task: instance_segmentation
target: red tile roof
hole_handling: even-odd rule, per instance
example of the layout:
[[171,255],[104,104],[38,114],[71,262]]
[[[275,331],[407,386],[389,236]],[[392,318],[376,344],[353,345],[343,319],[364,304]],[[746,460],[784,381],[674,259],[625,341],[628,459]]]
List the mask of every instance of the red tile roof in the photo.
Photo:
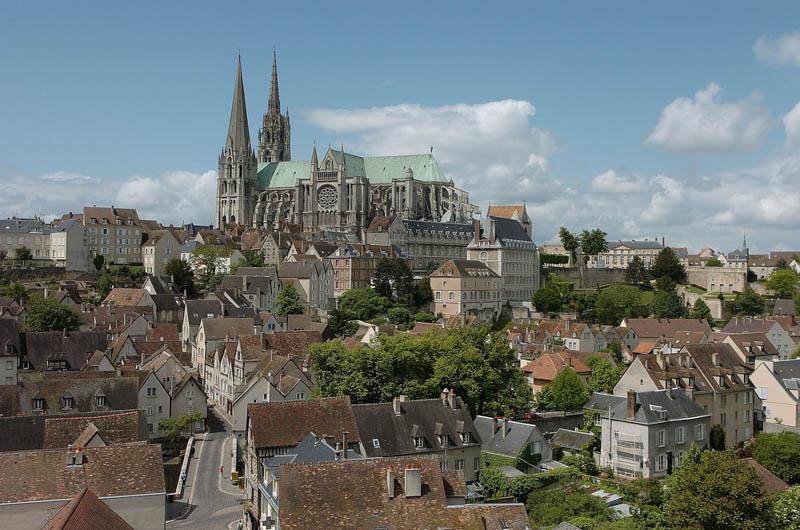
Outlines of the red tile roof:
[[44,530],[86,530],[92,528],[100,530],[133,530],[133,527],[96,496],[91,490],[84,488],[82,492],[77,495],[50,518],[41,529]]
[[552,381],[565,367],[571,367],[574,371],[580,375],[587,375],[591,373],[591,369],[581,361],[567,352],[547,352],[538,357],[521,369],[524,371],[532,373],[535,380],[548,381]]

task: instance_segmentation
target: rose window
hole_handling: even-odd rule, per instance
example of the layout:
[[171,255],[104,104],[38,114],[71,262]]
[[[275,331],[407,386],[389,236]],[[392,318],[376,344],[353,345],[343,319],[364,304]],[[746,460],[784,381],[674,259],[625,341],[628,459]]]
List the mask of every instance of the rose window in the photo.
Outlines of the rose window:
[[324,186],[318,189],[317,199],[319,206],[323,209],[335,209],[337,202],[337,193],[334,187],[330,186]]

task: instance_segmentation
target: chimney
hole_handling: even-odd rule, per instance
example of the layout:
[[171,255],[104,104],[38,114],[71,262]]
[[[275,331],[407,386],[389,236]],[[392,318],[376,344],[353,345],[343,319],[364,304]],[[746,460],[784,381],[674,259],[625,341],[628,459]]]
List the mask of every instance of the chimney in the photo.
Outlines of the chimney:
[[694,385],[687,385],[685,392],[684,390],[686,396],[691,400],[693,400]]
[[508,419],[505,417],[503,417],[502,422],[502,437],[505,438],[508,431]]
[[633,420],[635,416],[636,408],[636,391],[630,388],[627,393],[627,399],[626,420]]
[[395,397],[394,399],[393,397],[393,407],[394,413],[396,416],[400,416],[401,412],[400,399],[399,397]]
[[450,409],[454,410],[455,409],[456,399],[456,394],[454,389],[451,389],[447,397],[448,404],[450,408]]
[[498,428],[499,418],[496,416],[492,418],[492,436],[497,433]]
[[347,449],[348,451],[347,442],[347,435],[350,434],[346,431],[342,431],[342,455],[341,459],[343,460],[347,460]]
[[480,237],[480,221],[481,220],[473,219],[473,233],[476,243],[479,241]]
[[447,388],[443,388],[441,392],[440,397],[441,400],[443,405],[447,406],[448,402],[448,397],[449,391]]
[[261,333],[260,336],[260,342],[261,350],[265,350],[267,349],[267,345],[266,336],[264,333]]
[[662,350],[658,350],[656,354],[656,361],[660,369],[663,370],[665,369],[665,361],[664,357],[663,352]]
[[395,479],[392,467],[388,466],[386,474],[387,482],[388,497],[391,499],[395,497],[395,485],[394,481]]
[[715,351],[715,352],[712,353],[712,363],[715,367],[719,366],[719,353]]
[[408,498],[421,496],[422,483],[421,480],[421,470],[414,468],[407,468],[405,471],[405,497]]
[[665,394],[668,399],[672,399],[672,388],[671,390],[672,383],[669,381],[668,381],[666,386],[665,387]]

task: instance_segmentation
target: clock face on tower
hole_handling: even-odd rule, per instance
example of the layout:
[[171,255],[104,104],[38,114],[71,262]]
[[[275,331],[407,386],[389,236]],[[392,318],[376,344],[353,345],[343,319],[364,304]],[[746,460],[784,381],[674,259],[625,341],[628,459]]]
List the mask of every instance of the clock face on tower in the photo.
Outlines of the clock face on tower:
[[317,192],[317,201],[320,208],[327,210],[332,210],[336,208],[337,200],[337,193],[335,187],[328,185],[320,187]]

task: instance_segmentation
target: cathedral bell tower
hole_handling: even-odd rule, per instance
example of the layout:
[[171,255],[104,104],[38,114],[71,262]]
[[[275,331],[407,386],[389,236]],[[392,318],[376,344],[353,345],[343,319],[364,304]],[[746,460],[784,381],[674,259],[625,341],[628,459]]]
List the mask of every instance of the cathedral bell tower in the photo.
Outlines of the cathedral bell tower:
[[235,223],[249,225],[252,220],[257,183],[257,166],[255,154],[250,140],[243,84],[241,61],[239,57],[238,63],[229,126],[225,143],[219,159],[217,186],[217,210],[216,227],[223,228],[228,224]]
[[267,111],[263,117],[262,127],[259,132],[258,163],[265,163],[291,160],[290,137],[290,121],[288,111],[285,115],[281,115],[276,54],[273,50],[273,62]]

